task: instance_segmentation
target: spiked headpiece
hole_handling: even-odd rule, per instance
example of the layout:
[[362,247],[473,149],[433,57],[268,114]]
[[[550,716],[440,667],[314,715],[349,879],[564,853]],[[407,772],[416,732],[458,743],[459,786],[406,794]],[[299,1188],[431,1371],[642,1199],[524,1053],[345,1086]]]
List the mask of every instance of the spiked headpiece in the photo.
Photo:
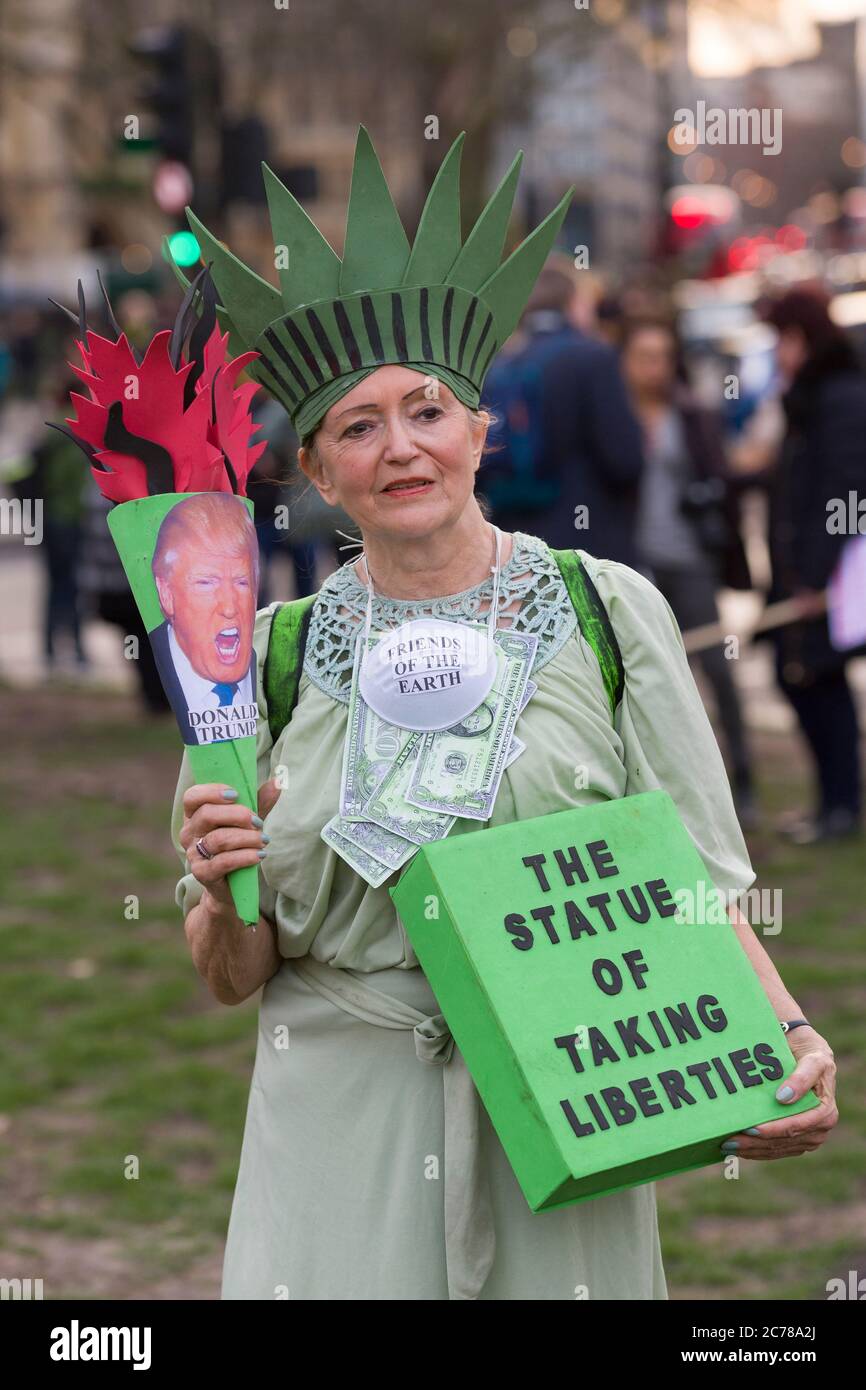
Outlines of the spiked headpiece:
[[414,244],[410,246],[367,131],[360,126],[356,145],[342,262],[296,200],[266,165],[263,169],[272,225],[280,283],[279,291],[238,260],[187,210],[189,221],[211,270],[222,305],[218,313],[235,353],[252,349],[260,355],[246,370],[285,406],[302,440],[314,430],[330,407],[359,381],[383,364],[403,364],[444,381],[467,406],[478,406],[483,379],[492,358],[515,327],[538,274],[554,242],[573,190],[569,190],[547,218],[500,264],[522,156],[519,152],[464,243],[460,240],[459,167],[464,135],[460,134],[445,157],[426,200]]

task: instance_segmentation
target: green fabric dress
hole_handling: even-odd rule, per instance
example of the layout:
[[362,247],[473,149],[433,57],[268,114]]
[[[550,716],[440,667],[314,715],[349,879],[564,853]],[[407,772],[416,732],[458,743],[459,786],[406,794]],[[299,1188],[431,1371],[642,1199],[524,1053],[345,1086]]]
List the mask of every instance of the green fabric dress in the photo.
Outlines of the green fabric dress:
[[[430,1026],[439,1009],[386,891],[400,872],[372,890],[319,836],[338,806],[352,642],[363,620],[366,591],[346,564],[327,580],[314,611],[297,706],[290,724],[272,748],[260,683],[271,610],[258,614],[255,640],[259,661],[259,783],[282,767],[285,789],[265,822],[270,842],[262,874],[262,911],[275,922],[284,963],[262,991],[256,1059],[225,1257],[222,1296],[227,1299],[665,1299],[667,1293],[660,1252],[653,1184],[536,1215],[529,1210],[483,1107],[446,1113],[448,1084],[463,1060]],[[540,640],[532,675],[538,687],[517,722],[526,749],[504,772],[491,826],[660,787],[670,792],[717,888],[742,892],[755,881],[719,750],[693,679],[671,608],[649,580],[627,566],[580,552],[613,621],[625,667],[625,692],[613,725],[596,657],[579,632],[564,585],[544,541],[516,531],[512,556],[503,568],[499,624],[538,632]],[[422,604],[375,597],[373,622],[391,627],[417,611],[457,617],[482,614],[491,597],[490,579],[473,589]],[[194,781],[184,756],[174,809],[173,834],[178,851],[182,792]],[[177,903],[186,915],[201,893],[188,872],[177,885]],[[446,1186],[463,1202],[459,1229],[446,1225]],[[458,819],[451,833],[475,833],[483,823]]]

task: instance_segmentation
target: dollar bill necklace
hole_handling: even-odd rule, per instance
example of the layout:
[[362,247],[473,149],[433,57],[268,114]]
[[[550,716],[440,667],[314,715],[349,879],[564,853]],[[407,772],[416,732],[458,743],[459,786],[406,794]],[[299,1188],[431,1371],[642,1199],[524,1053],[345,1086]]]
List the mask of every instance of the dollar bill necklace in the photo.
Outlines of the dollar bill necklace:
[[366,553],[362,551],[367,585],[367,604],[364,631],[357,639],[363,643],[358,683],[361,696],[377,715],[394,726],[415,731],[433,731],[447,729],[480,707],[496,679],[497,660],[494,636],[496,629],[500,581],[501,531],[491,523],[495,544],[493,592],[487,623],[478,625],[431,617],[418,617],[404,622],[382,636],[373,648],[369,649],[374,589]]

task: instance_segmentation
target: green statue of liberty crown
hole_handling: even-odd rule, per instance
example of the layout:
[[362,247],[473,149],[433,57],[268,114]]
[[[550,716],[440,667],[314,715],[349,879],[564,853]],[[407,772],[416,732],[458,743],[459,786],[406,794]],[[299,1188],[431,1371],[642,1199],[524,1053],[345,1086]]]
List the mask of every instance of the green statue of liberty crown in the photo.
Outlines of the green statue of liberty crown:
[[403,364],[445,382],[464,404],[477,407],[482,384],[492,358],[516,326],[533,285],[562,224],[573,188],[505,261],[500,263],[523,152],[519,152],[464,243],[460,231],[459,170],[464,134],[458,136],[441,165],[424,206],[414,244],[410,246],[367,131],[358,127],[342,262],[297,201],[265,164],[263,168],[275,248],[286,248],[279,291],[223,247],[188,208],[187,214],[222,301],[218,314],[234,355],[252,349],[261,355],[248,368],[249,374],[285,406],[301,439],[309,437],[330,407],[359,381],[384,364]]

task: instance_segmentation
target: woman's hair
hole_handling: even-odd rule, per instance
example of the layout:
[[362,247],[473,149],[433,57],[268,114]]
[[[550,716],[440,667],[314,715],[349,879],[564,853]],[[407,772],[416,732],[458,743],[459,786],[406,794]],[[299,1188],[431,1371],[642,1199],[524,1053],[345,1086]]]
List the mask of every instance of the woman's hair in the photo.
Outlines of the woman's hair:
[[811,356],[841,343],[847,343],[846,336],[830,317],[828,297],[818,288],[810,289],[800,287],[788,291],[777,299],[766,301],[763,307],[763,318],[781,333],[794,328],[803,333]]
[[761,316],[781,333],[795,329],[802,333],[807,347],[807,359],[797,374],[797,380],[801,382],[829,373],[862,370],[857,353],[850,337],[830,318],[828,297],[820,286],[794,288],[777,299],[764,301]]
[[523,317],[539,311],[554,311],[565,314],[578,292],[577,279],[573,264],[569,258],[561,253],[555,253],[550,256],[538,275],[526,305]]
[[633,339],[644,332],[661,332],[665,334],[671,339],[678,355],[680,348],[680,344],[676,326],[673,320],[659,315],[639,315],[625,318],[622,322],[621,329],[620,351],[625,350]]

